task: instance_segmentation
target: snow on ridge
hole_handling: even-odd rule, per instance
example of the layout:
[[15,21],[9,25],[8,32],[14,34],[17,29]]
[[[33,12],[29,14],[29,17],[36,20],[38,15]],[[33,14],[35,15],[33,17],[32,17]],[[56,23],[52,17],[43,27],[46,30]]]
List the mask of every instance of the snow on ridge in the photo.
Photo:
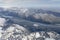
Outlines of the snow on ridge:
[[[40,31],[42,32],[38,32],[30,33],[32,34],[25,36],[27,37],[22,38],[22,40],[60,40],[60,33],[59,36],[57,32],[57,35],[56,32],[48,32]],[[52,34],[54,34],[56,35],[52,35],[50,38],[50,35]],[[53,36],[55,37],[53,38],[51,38]],[[50,34],[49,34],[47,33],[52,33]]]
[[13,24],[4,31],[3,32],[2,36],[1,34],[1,39],[4,40],[2,39],[7,40],[49,40],[47,39],[52,40],[56,40],[60,39],[60,34],[57,33],[53,31],[49,32],[42,31],[38,32],[29,33],[29,30],[28,30],[22,26],[21,26],[17,24]]
[[0,26],[4,26],[5,25],[6,19],[4,18],[0,18]]
[[39,20],[40,19],[44,20],[43,21],[52,23],[56,22],[56,23],[60,22],[59,19],[60,21],[60,17],[56,17],[55,15],[46,13],[42,14],[44,13],[40,13],[38,14],[34,14],[33,16],[34,18]]
[[15,38],[19,36],[19,37],[27,35],[29,31],[22,26],[21,26],[17,24],[12,24],[12,25],[5,30],[4,30],[2,35],[1,38],[2,39],[6,40],[10,38],[11,40],[10,36],[11,37]]
[[0,16],[0,38],[1,38],[3,30],[2,30],[5,25],[5,23],[8,21],[4,18],[1,18]]

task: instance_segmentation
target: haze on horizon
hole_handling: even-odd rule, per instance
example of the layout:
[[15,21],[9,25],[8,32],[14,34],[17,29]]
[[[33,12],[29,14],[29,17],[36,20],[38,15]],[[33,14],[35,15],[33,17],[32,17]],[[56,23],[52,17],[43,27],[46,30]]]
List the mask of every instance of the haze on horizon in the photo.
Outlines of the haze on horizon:
[[0,7],[58,7],[56,8],[60,7],[60,0],[0,0]]

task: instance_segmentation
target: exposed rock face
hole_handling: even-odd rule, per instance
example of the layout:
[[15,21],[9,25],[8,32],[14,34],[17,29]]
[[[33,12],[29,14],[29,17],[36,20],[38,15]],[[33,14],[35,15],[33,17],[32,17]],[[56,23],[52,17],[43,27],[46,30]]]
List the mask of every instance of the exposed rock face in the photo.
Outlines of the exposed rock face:
[[14,40],[19,39],[27,35],[28,35],[28,33],[29,31],[22,26],[15,24],[12,25],[6,29],[6,30],[1,33],[3,33],[1,37],[2,39],[7,40],[7,39],[9,40],[13,40],[16,39]]
[[33,9],[25,8],[27,9],[23,8],[18,9],[20,8],[18,8],[14,9],[16,8],[4,9],[1,8],[0,11],[0,40],[60,40],[60,30],[59,32],[60,28],[60,13],[56,12],[57,13],[49,11],[45,11],[41,9]]
[[46,32],[42,31],[38,32],[34,32],[32,33],[28,31],[30,30],[28,30],[22,26],[21,26],[17,24],[14,24],[12,25],[5,30],[1,32],[3,33],[0,34],[2,34],[1,38],[0,36],[1,40],[60,40],[60,34],[57,33],[52,31],[50,32]]

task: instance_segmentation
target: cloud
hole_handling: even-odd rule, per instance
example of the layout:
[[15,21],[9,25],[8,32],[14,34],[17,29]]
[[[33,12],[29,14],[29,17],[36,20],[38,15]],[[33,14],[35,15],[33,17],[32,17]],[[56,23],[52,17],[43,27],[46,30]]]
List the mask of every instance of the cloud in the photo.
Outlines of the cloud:
[[5,3],[10,3],[14,1],[15,0],[4,0]]
[[14,0],[3,0],[0,2],[9,3],[14,2]]
[[[2,5],[5,6],[9,6],[7,7],[12,6],[16,6],[19,7],[17,6],[21,7],[19,6],[27,7],[31,7],[29,6],[33,7],[37,7],[40,6],[38,7],[45,5],[43,6],[49,7],[54,6],[54,8],[56,4],[59,6],[60,1],[58,0],[0,0],[1,5],[0,3],[1,7]],[[58,2],[59,2],[59,3],[55,3]],[[52,6],[52,4],[53,4],[53,5]]]

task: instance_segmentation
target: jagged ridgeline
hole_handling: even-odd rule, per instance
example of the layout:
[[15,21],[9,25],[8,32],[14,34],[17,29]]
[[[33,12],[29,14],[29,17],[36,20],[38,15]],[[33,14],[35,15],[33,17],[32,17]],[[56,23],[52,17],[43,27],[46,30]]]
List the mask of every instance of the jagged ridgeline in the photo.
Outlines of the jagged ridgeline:
[[55,12],[50,10],[48,10],[37,8],[19,8],[14,7],[10,8],[0,8],[0,40],[60,40],[60,30],[59,32],[60,28],[60,13],[59,12]]

